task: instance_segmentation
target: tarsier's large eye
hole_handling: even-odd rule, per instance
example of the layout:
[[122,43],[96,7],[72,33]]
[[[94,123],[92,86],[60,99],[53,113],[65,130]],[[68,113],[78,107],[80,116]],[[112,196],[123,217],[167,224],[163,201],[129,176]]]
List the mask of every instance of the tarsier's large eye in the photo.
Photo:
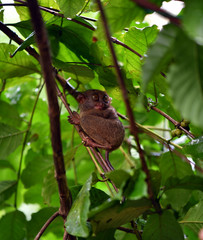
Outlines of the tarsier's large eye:
[[99,96],[96,94],[92,95],[93,102],[94,101],[98,101],[99,100]]
[[103,98],[103,101],[107,103],[109,100],[109,98],[106,94]]

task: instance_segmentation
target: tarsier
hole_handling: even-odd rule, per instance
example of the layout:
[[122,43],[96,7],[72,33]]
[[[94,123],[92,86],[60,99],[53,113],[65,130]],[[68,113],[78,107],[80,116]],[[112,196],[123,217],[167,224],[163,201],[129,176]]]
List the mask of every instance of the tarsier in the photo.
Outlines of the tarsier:
[[118,118],[117,112],[111,105],[111,99],[105,92],[98,90],[88,90],[82,93],[78,92],[76,98],[79,104],[80,113],[73,112],[73,116],[69,117],[69,122],[72,124],[80,125],[82,129],[89,138],[84,140],[86,146],[97,147],[106,150],[105,160],[110,169],[113,170],[113,168],[109,161],[109,152],[110,152],[116,149],[121,145],[124,138],[124,128],[121,122]]

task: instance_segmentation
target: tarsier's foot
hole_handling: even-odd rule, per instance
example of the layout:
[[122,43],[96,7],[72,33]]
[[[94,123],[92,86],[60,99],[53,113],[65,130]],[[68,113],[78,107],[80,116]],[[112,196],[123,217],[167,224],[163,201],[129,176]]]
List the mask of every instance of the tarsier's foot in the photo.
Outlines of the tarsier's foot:
[[82,140],[85,146],[94,147],[96,147],[104,149],[106,148],[106,146],[99,144],[95,142],[90,138],[87,136],[85,136],[85,138],[84,136]]

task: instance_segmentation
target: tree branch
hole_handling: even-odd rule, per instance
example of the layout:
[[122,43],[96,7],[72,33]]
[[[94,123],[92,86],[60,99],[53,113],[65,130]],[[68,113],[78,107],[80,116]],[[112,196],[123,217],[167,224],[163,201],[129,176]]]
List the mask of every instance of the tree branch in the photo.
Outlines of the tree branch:
[[72,201],[70,190],[68,189],[64,162],[62,150],[61,136],[60,127],[60,113],[57,98],[53,71],[49,46],[47,35],[37,2],[37,0],[28,0],[28,6],[30,11],[33,27],[35,31],[36,35],[36,39],[40,54],[40,61],[45,82],[46,86],[48,100],[49,116],[50,120],[51,136],[52,145],[54,162],[55,168],[56,180],[57,180],[60,199],[60,204],[59,213],[65,220],[71,207]]
[[99,8],[103,24],[104,29],[109,47],[112,57],[113,62],[115,66],[117,76],[120,87],[122,91],[123,98],[127,109],[127,113],[129,118],[131,130],[131,133],[134,135],[138,150],[139,155],[141,160],[142,168],[146,175],[146,182],[148,187],[148,191],[149,197],[151,200],[157,212],[161,212],[161,208],[159,204],[154,197],[153,194],[151,183],[149,170],[146,163],[143,150],[142,149],[140,145],[138,134],[138,129],[135,123],[135,121],[133,113],[131,108],[127,90],[125,84],[122,74],[120,70],[114,48],[113,47],[111,40],[110,33],[108,26],[106,17],[100,0],[97,0],[98,8]]

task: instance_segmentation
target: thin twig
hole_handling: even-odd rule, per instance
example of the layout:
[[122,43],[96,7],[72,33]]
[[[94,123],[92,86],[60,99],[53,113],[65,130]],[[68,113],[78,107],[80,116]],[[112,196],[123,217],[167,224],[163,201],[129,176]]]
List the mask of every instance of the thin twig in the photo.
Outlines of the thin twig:
[[159,109],[158,108],[154,106],[150,106],[150,108],[163,116],[175,125],[175,127],[179,128],[192,138],[195,138],[195,136],[187,130],[181,126],[179,122],[175,120],[164,112]]
[[146,175],[146,182],[147,182],[149,198],[150,198],[157,212],[161,212],[161,208],[159,204],[154,197],[153,194],[151,183],[149,170],[146,163],[143,150],[142,149],[140,145],[138,134],[138,129],[135,123],[134,117],[130,104],[128,96],[128,94],[122,74],[120,70],[115,52],[111,40],[110,33],[107,22],[103,7],[100,0],[97,0],[98,8],[99,8],[103,24],[107,40],[112,57],[113,63],[114,63],[118,79],[119,84],[122,91],[123,98],[127,109],[128,116],[130,121],[131,131],[135,138],[136,143],[138,148],[138,152],[141,160],[142,168]]
[[39,98],[41,92],[44,86],[44,83],[43,83],[38,92],[36,97],[34,105],[32,110],[30,119],[28,123],[28,127],[25,134],[22,146],[20,157],[19,165],[17,175],[17,184],[14,200],[14,204],[15,208],[17,208],[17,204],[18,190],[18,184],[20,179],[21,173],[21,171],[23,159],[24,152],[30,130],[32,123],[33,118],[36,108]]
[[57,212],[52,215],[43,226],[38,233],[34,239],[35,240],[39,240],[42,235],[44,232],[55,218],[59,216],[60,216],[60,214],[58,210]]
[[149,9],[156,12],[161,15],[169,19],[171,23],[176,24],[174,25],[180,26],[181,24],[181,23],[180,19],[172,15],[168,12],[160,8],[156,5],[154,3],[150,2],[147,0],[131,0],[141,7],[147,9]]

